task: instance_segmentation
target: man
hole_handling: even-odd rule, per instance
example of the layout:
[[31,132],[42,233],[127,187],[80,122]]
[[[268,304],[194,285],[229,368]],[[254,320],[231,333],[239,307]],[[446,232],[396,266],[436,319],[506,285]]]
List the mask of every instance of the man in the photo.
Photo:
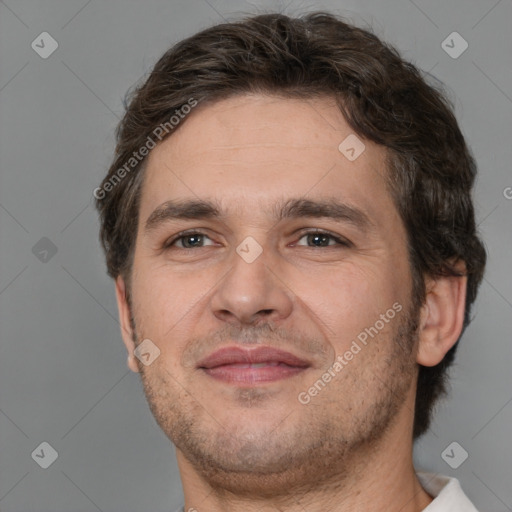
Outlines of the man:
[[455,479],[415,471],[412,462],[412,443],[428,429],[434,403],[444,392],[446,373],[469,317],[485,265],[485,251],[477,236],[471,194],[476,168],[453,114],[440,93],[426,83],[419,71],[377,38],[326,13],[315,13],[294,20],[274,13],[216,26],[177,44],[158,61],[146,82],[133,94],[119,128],[115,160],[103,182],[94,192],[101,219],[101,236],[110,276],[114,278],[129,368],[140,374],[151,411],[165,434],[175,444],[187,511],[220,511],[475,511]]

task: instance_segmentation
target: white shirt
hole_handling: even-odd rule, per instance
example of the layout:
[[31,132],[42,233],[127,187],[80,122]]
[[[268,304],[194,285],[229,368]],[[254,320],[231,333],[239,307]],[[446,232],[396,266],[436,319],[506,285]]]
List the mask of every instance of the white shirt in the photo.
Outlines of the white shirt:
[[432,502],[422,511],[425,512],[478,512],[474,505],[470,501],[464,493],[460,485],[459,481],[455,478],[444,476],[439,474],[423,472],[416,472],[417,476],[424,490],[434,498]]
[[[417,472],[416,474],[422,486],[426,492],[434,498],[432,502],[422,511],[425,512],[478,512],[477,510],[464,493],[460,485],[459,481],[455,478],[444,476],[439,474],[423,472]],[[183,506],[180,512],[185,510]]]

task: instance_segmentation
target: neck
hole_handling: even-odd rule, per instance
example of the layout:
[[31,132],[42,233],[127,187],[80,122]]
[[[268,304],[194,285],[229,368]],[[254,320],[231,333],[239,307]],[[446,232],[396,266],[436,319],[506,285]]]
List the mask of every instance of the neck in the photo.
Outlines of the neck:
[[[185,500],[185,511],[192,510],[214,512],[272,512],[279,510],[286,512],[323,512],[327,510],[338,512],[369,510],[376,512],[395,510],[403,512],[420,512],[433,500],[421,486],[416,476],[412,461],[412,430],[409,415],[402,411],[395,423],[376,444],[357,449],[349,458],[344,460],[320,481],[311,476],[309,480],[302,475],[300,481],[289,481],[289,485],[283,486],[288,492],[282,491],[278,494],[270,495],[266,491],[257,497],[252,494],[235,494],[223,488],[206,477],[187,460],[181,451],[177,448],[177,458],[183,485]],[[251,475],[247,475],[248,487],[254,488]]]

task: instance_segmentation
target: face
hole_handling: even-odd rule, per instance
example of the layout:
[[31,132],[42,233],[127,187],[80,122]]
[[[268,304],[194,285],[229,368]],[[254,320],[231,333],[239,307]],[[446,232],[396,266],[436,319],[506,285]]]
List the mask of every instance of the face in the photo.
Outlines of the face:
[[179,464],[191,464],[197,471],[234,488],[250,473],[267,486],[281,485],[303,476],[321,475],[335,467],[342,472],[354,454],[373,446],[387,434],[398,414],[407,410],[411,417],[416,366],[414,358],[414,319],[410,310],[412,286],[404,228],[385,184],[385,149],[365,140],[363,146],[340,144],[353,132],[329,98],[308,101],[248,95],[197,107],[183,125],[150,153],[142,192],[131,285],[131,302],[136,344],[148,338],[161,354],[147,366],[132,357],[130,364],[141,372],[145,393],[156,421],[176,446]]

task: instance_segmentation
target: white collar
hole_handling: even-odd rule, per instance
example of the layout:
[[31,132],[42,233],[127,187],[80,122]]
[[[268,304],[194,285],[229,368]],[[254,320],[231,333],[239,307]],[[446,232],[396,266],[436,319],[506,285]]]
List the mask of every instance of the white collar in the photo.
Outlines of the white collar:
[[478,512],[477,510],[464,493],[459,482],[456,478],[446,476],[436,473],[431,473],[419,471],[416,474],[422,486],[427,493],[431,495],[434,499],[422,512]]

